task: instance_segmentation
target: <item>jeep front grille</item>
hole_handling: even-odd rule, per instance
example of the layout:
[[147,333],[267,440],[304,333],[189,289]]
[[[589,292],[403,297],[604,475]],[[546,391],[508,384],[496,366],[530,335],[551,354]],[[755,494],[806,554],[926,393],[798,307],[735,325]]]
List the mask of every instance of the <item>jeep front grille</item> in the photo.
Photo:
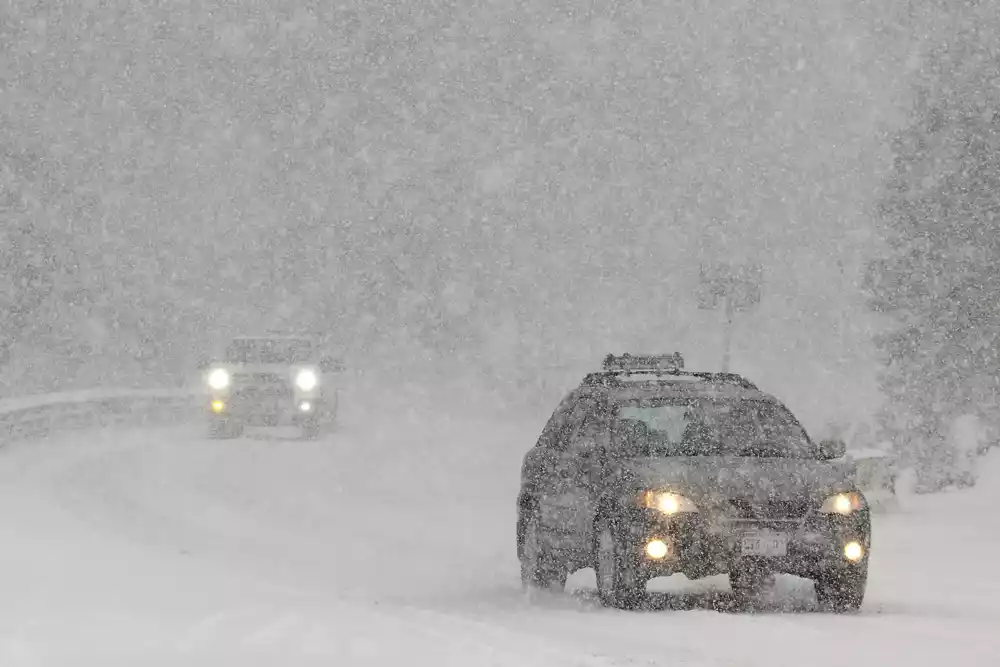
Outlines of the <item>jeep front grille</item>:
[[249,385],[281,385],[288,384],[288,380],[282,375],[275,373],[241,373],[233,375],[234,384]]

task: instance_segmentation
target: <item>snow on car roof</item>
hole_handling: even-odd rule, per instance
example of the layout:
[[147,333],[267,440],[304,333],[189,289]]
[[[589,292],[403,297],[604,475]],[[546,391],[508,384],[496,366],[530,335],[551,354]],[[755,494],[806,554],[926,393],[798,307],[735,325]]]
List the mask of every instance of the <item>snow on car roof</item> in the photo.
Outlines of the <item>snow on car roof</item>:
[[682,383],[686,382],[693,383],[706,383],[705,378],[694,376],[672,376],[666,377],[661,374],[653,372],[647,373],[633,372],[628,374],[618,375],[617,380],[623,383],[636,383],[656,381],[675,382]]
[[690,396],[714,398],[756,400],[779,402],[777,398],[756,388],[752,389],[732,383],[713,381],[704,377],[696,378],[681,376],[658,376],[650,379],[622,382],[611,385],[596,384],[591,386],[600,392],[607,392],[619,399],[635,399],[664,398]]

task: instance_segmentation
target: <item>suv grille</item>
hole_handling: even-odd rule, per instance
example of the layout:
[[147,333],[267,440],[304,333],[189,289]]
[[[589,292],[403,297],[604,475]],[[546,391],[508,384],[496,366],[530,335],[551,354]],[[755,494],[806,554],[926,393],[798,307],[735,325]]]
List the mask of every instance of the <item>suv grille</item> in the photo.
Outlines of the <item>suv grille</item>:
[[244,400],[255,400],[275,398],[290,398],[293,394],[293,387],[288,378],[278,373],[241,373],[234,375],[233,380],[234,396]]
[[730,500],[730,504],[737,510],[741,519],[758,520],[801,519],[809,512],[809,502],[802,501],[772,500],[762,504],[755,505],[743,500]]
[[234,383],[238,383],[244,385],[250,384],[261,385],[286,384],[286,380],[282,375],[275,373],[243,373],[234,375]]

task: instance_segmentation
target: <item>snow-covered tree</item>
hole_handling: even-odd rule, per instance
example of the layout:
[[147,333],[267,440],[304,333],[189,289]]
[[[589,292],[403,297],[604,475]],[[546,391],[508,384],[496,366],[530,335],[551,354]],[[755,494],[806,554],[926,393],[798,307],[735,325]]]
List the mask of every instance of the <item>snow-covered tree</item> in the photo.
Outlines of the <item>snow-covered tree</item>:
[[963,414],[981,414],[993,422],[1000,420],[996,402],[1000,369],[1000,79],[1000,56],[982,27],[968,27],[927,61],[911,124],[893,138],[895,161],[878,208],[878,220],[887,241],[888,253],[868,267],[872,309],[890,316],[893,325],[875,340],[885,363],[882,384],[887,399],[883,425],[904,459],[915,466],[929,488],[945,485],[964,464],[947,436],[952,422]]

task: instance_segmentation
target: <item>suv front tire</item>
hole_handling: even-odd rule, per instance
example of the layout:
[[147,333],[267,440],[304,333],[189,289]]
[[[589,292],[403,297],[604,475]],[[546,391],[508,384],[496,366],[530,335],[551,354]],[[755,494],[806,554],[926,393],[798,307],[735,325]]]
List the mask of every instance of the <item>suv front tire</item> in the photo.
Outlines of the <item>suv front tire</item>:
[[828,610],[837,613],[851,613],[859,611],[863,603],[867,584],[867,567],[860,569],[827,574],[816,581],[814,585],[817,601],[821,609]]
[[541,527],[537,516],[533,511],[525,518],[522,540],[519,551],[522,587],[528,591],[535,589],[560,591],[564,589],[568,574],[566,567],[559,561],[543,543],[540,533]]
[[602,605],[622,609],[633,609],[640,606],[645,596],[646,581],[640,572],[638,556],[630,549],[616,522],[606,515],[602,515],[597,522],[595,533],[594,556],[594,568],[597,582],[598,594]]

